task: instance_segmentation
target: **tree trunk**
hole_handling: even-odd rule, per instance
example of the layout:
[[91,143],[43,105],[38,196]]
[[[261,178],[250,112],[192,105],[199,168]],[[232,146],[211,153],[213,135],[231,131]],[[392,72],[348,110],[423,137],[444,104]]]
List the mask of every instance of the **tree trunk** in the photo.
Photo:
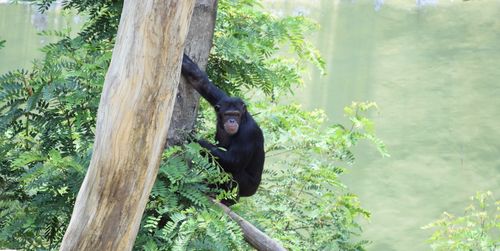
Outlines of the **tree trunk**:
[[131,250],[137,234],[141,218],[157,173],[171,117],[180,74],[180,68],[185,39],[194,6],[194,0],[143,0],[139,1],[125,0],[112,59],[105,81],[97,118],[96,135],[93,154],[88,171],[78,194],[70,223],[61,245],[61,250]]
[[[217,0],[197,0],[195,6],[186,42],[185,52],[199,65],[201,69],[205,70],[213,40],[213,35],[215,26],[217,5]],[[176,145],[182,143],[193,129],[197,115],[200,95],[188,84],[184,78],[181,78],[169,131],[167,138],[167,146]]]

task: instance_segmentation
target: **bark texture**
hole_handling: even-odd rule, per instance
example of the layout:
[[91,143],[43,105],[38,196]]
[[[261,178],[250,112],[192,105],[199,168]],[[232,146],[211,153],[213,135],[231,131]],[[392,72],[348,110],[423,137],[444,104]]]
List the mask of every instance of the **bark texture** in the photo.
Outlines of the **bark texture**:
[[[199,65],[201,69],[205,70],[207,64],[210,51],[213,41],[213,37],[216,19],[217,0],[197,0],[195,6],[186,42],[185,53]],[[175,145],[182,143],[193,129],[196,119],[198,111],[200,95],[188,84],[184,78],[181,78],[178,90],[172,118],[167,139],[167,146]]]
[[97,118],[96,135],[92,160],[76,201],[71,220],[61,245],[61,250],[131,250],[137,234],[141,218],[157,173],[170,121],[180,76],[180,68],[185,39],[191,18],[195,0],[143,0],[139,1],[125,0],[112,59],[105,81]]

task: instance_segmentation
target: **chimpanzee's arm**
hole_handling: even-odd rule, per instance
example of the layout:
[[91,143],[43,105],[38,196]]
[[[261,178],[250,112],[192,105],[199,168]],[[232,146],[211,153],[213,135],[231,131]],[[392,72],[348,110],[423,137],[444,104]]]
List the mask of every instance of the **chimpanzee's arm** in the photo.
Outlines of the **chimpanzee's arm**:
[[214,85],[208,78],[207,74],[200,69],[197,64],[192,61],[185,53],[183,57],[182,67],[182,71],[181,71],[184,76],[193,87],[202,96],[214,107],[222,98],[227,97],[227,94]]
[[209,150],[213,156],[214,156],[218,159],[217,161],[226,172],[239,172],[247,167],[253,155],[254,150],[252,143],[240,144],[232,144],[229,149],[223,150],[212,144],[204,140],[200,140],[198,143],[203,147]]

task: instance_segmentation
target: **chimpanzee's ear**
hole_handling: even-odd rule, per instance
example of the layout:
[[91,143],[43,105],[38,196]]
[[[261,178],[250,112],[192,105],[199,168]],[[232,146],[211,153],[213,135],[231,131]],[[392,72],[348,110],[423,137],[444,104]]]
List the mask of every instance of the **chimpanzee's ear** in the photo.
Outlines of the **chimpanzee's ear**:
[[214,108],[217,113],[220,109],[220,105],[215,105]]

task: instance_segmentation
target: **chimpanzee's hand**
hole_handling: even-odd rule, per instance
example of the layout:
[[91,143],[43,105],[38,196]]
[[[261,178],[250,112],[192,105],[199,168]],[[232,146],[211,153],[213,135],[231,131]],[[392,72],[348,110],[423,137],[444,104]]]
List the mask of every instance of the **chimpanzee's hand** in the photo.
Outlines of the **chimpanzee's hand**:
[[215,147],[214,145],[205,140],[201,139],[197,141],[199,142],[198,143],[203,147],[209,150],[210,151]]
[[187,77],[200,78],[201,74],[202,75],[201,71],[195,62],[194,62],[185,54],[183,55],[182,66],[181,71],[183,75]]

